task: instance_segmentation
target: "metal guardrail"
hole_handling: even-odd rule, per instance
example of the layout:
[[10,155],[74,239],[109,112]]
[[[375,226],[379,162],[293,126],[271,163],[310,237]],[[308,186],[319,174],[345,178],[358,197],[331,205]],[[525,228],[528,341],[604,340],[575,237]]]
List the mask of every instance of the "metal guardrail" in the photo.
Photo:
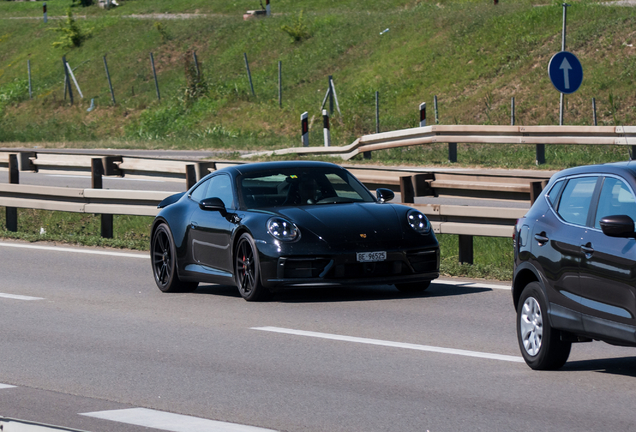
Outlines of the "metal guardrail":
[[[184,190],[211,171],[241,162],[221,162],[141,158],[133,157],[24,152],[20,153],[0,152],[0,166],[10,168],[10,155],[14,155],[13,170],[28,171],[47,173],[77,172],[92,173],[94,189],[37,186],[14,184],[0,184],[0,206],[13,209],[12,224],[17,228],[17,215],[14,208],[23,208],[97,214],[102,214],[102,236],[112,237],[112,215],[154,216],[158,213],[157,204],[173,192],[142,191],[101,189],[101,176],[149,177],[181,181],[186,180]],[[439,234],[456,234],[460,237],[459,261],[473,262],[473,236],[510,237],[517,218],[522,217],[528,209],[479,206],[415,204],[415,197],[438,196],[502,199],[515,202],[533,201],[553,172],[539,171],[482,170],[422,171],[418,169],[396,169],[373,167],[347,166],[349,170],[369,188],[387,187],[401,193],[402,202],[421,210],[430,220],[434,231]],[[7,227],[9,227],[9,212],[7,212]]]
[[147,216],[155,216],[158,211],[157,206],[160,201],[169,196],[175,192],[125,190],[101,189],[89,189],[11,184],[0,184],[0,206],[81,213]]
[[[8,184],[0,184],[0,206],[81,213],[147,216],[154,216],[158,213],[157,204],[175,192],[75,188]],[[410,204],[428,216],[436,233],[470,235],[506,237],[511,235],[514,221],[525,214],[527,209],[471,206],[418,204]]]
[[367,135],[364,135],[349,145],[340,147],[299,147],[269,151],[263,151],[242,155],[243,159],[259,155],[284,155],[288,154],[309,155],[337,155],[346,161],[361,153],[401,147],[439,143],[519,144],[590,145],[636,145],[636,126],[493,126],[471,125],[435,125]]
[[20,171],[61,174],[91,173],[93,159],[98,158],[102,159],[103,174],[107,176],[114,176],[132,178],[150,178],[168,181],[181,181],[186,180],[186,185],[191,185],[212,171],[226,166],[239,164],[242,162],[222,161],[173,160],[159,158],[143,158],[139,157],[67,153],[61,152],[22,152],[0,151],[0,168],[8,168],[10,154],[17,154]]

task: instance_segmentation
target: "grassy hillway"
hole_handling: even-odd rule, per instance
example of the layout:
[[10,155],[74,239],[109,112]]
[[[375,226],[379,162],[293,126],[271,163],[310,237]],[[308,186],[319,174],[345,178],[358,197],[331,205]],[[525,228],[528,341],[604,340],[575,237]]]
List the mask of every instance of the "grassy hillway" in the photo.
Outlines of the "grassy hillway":
[[[536,125],[558,124],[558,94],[546,76],[549,58],[561,48],[562,3],[539,0],[501,1],[496,7],[491,0],[436,1],[424,0],[379,0],[362,3],[351,0],[273,0],[274,17],[243,22],[242,12],[260,7],[258,0],[121,0],[122,6],[109,11],[94,6],[71,8],[82,31],[89,35],[78,48],[55,48],[50,45],[61,37],[54,29],[64,20],[50,20],[47,26],[39,20],[7,19],[13,17],[41,16],[41,3],[0,1],[0,31],[0,142],[3,146],[22,145],[83,147],[263,149],[298,146],[299,115],[308,110],[311,119],[310,144],[323,145],[319,107],[325,94],[328,75],[333,75],[342,112],[332,120],[332,145],[347,145],[360,135],[375,131],[374,92],[380,91],[381,131],[417,126],[419,102],[427,101],[429,124],[434,121],[433,96],[438,95],[440,124],[510,124],[510,98],[515,96],[517,124]],[[608,6],[582,0],[568,8],[567,48],[581,59],[585,76],[580,91],[566,98],[565,124],[592,124],[591,98],[596,97],[599,125],[633,124],[636,116],[634,82],[636,71],[636,12],[634,8]],[[533,166],[533,147],[459,146],[459,163],[501,167]],[[547,147],[548,168],[627,158],[626,148]],[[373,162],[427,164],[446,163],[444,145],[415,149],[401,149],[378,153]],[[62,55],[66,55],[85,97],[71,107],[63,98]],[[201,63],[204,82],[196,83],[184,73],[195,50]],[[63,16],[72,3],[68,0],[48,0],[48,16]],[[102,57],[106,54],[118,104],[112,107]],[[283,63],[283,107],[279,110],[277,96],[277,61]],[[154,53],[162,99],[157,101],[148,53]],[[200,14],[198,18],[159,20],[148,14]],[[242,53],[248,54],[256,96],[251,96]],[[28,99],[27,62],[31,59],[34,99]],[[280,28],[285,25],[302,40],[296,42]],[[126,15],[147,14],[145,19],[126,18]],[[98,108],[87,113],[92,98]]]

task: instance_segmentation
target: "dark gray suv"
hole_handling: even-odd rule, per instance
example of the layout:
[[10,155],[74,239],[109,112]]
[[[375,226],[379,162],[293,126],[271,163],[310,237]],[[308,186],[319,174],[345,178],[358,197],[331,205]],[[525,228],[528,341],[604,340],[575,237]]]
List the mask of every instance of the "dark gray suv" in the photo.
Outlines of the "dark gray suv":
[[527,364],[534,369],[557,369],[564,365],[569,355],[572,343],[599,340],[615,345],[636,346],[636,234],[634,224],[636,217],[636,161],[574,168],[556,173],[525,217],[519,220],[515,228],[513,299],[517,314],[517,334],[521,352]]

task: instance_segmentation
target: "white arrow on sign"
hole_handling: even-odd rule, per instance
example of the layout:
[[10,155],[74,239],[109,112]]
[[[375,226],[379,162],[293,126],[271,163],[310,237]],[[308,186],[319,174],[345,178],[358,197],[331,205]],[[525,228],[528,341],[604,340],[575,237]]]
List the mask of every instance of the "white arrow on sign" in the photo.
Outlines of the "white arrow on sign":
[[565,89],[570,89],[569,76],[569,72],[572,68],[568,61],[566,57],[565,56],[559,68],[563,70],[564,76],[564,81]]

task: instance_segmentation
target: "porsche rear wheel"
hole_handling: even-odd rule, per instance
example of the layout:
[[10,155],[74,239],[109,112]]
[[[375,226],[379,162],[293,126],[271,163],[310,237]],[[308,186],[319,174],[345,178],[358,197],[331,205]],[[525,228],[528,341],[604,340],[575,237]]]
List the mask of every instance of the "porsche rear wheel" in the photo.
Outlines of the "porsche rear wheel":
[[260,277],[260,263],[256,246],[252,237],[249,234],[245,233],[241,235],[237,244],[235,258],[235,268],[236,282],[239,292],[244,299],[248,301],[260,301],[265,300],[271,297],[271,292],[261,284]]
[[151,260],[155,281],[159,289],[163,292],[193,292],[197,287],[199,282],[185,282],[180,280],[177,273],[176,262],[176,251],[171,231],[167,224],[163,223],[158,226],[153,235],[151,246]]
[[417,293],[425,291],[430,285],[432,281],[426,281],[422,282],[406,283],[395,284],[395,286],[400,292],[409,293]]

